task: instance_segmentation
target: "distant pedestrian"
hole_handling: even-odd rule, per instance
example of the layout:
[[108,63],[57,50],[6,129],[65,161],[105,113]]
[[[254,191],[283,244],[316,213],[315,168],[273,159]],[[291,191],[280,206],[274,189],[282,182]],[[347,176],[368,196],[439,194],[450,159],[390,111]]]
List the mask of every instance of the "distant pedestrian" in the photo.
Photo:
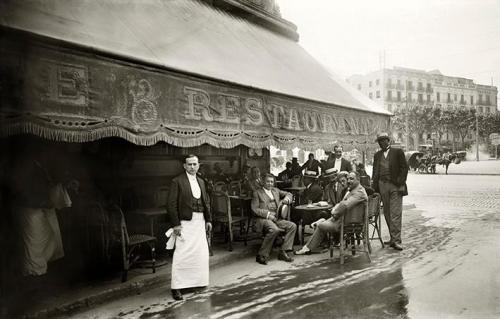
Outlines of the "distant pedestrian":
[[210,199],[206,190],[205,183],[197,174],[199,167],[198,156],[189,154],[184,160],[183,166],[186,171],[172,180],[170,191],[167,202],[167,207],[170,219],[173,225],[174,233],[176,237],[175,248],[173,256],[172,267],[171,285],[172,295],[175,300],[182,300],[183,296],[180,289],[196,287],[204,287],[209,285],[209,251],[206,233],[212,229],[211,220]]
[[402,197],[408,194],[406,182],[408,171],[408,167],[404,153],[401,149],[390,147],[390,139],[387,133],[380,133],[376,139],[381,149],[374,154],[374,159],[372,180],[374,190],[380,194],[382,199],[385,218],[390,232],[390,240],[387,244],[397,250],[402,250],[401,242],[402,212]]

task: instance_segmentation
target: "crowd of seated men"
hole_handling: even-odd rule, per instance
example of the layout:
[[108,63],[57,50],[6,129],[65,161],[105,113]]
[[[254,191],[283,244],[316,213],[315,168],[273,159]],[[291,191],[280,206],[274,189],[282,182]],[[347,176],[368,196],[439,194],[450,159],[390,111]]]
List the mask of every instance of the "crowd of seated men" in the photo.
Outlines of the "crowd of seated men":
[[[262,175],[258,167],[245,166],[240,177],[242,191],[251,196],[251,208],[255,221],[255,230],[262,233],[264,237],[263,241],[256,257],[257,262],[264,265],[268,263],[276,238],[283,236],[277,259],[282,261],[290,262],[294,259],[288,254],[292,252],[297,255],[308,254],[318,246],[327,232],[338,234],[340,216],[359,203],[367,200],[367,192],[373,192],[366,184],[367,190],[360,184],[360,174],[367,175],[362,164],[352,163],[342,157],[342,146],[336,146],[333,151],[325,161],[320,162],[314,158],[314,154],[310,153],[308,159],[304,164],[300,165],[295,157],[291,161],[286,163],[286,168],[276,176],[268,173]],[[297,227],[296,223],[290,221],[290,206],[316,202],[325,201],[334,208],[317,212],[315,216],[318,220],[316,229],[308,242],[300,250],[293,252],[293,244]],[[217,182],[229,183],[230,179],[216,163],[214,167],[215,174],[210,177],[209,184]],[[301,184],[301,192],[300,201],[295,202],[292,193],[286,191],[298,176]],[[280,181],[279,188],[275,186],[277,180]],[[203,170],[201,170],[202,177],[206,177]]]

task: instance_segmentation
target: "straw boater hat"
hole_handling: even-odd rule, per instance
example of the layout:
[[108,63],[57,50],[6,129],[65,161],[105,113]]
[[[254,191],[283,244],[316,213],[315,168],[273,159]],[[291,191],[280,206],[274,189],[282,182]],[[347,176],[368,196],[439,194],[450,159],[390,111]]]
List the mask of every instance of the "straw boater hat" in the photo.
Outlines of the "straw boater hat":
[[376,143],[377,142],[382,139],[386,139],[390,140],[390,138],[388,134],[389,133],[381,132],[383,133],[379,133],[376,139]]
[[328,177],[332,176],[338,172],[337,168],[332,168],[334,167],[326,169],[323,173],[323,177]]
[[306,170],[304,174],[304,177],[314,178],[314,179],[318,178],[318,173],[315,171]]

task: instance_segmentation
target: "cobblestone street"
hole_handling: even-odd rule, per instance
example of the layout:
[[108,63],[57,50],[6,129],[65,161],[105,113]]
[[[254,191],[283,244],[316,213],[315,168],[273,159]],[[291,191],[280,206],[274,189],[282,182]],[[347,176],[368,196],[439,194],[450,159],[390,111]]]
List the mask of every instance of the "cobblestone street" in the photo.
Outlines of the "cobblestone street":
[[[288,318],[332,317],[334,313],[343,318],[498,318],[500,314],[500,227],[500,176],[412,174],[408,175],[410,195],[403,200],[405,205],[403,235],[404,251],[400,253],[388,248],[383,249],[374,241],[373,263],[369,264],[364,256],[350,257],[344,266],[339,266],[337,255],[331,260],[326,253],[297,257],[291,265],[272,259],[268,266],[262,266],[255,263],[253,256],[225,266],[214,269],[211,273],[211,287],[202,293],[190,294],[185,302],[173,302],[170,296],[168,283],[143,295],[130,297],[107,304],[74,316],[80,318],[185,318],[189,317],[202,318]],[[495,162],[496,172],[500,172],[500,162]],[[383,221],[383,234],[387,237],[387,229]],[[489,171],[492,165],[487,161]]]

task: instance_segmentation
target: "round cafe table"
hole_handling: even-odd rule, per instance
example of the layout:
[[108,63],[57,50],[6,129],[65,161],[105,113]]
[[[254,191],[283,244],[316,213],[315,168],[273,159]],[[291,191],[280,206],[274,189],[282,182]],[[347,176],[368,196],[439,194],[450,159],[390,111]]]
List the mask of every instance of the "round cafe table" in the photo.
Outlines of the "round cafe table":
[[300,244],[304,246],[304,231],[305,225],[309,224],[321,218],[330,217],[329,212],[334,205],[329,204],[326,206],[321,206],[317,204],[319,203],[315,203],[310,205],[306,204],[296,206],[292,209],[291,220],[295,222],[298,226],[298,230],[297,232],[299,239]]

